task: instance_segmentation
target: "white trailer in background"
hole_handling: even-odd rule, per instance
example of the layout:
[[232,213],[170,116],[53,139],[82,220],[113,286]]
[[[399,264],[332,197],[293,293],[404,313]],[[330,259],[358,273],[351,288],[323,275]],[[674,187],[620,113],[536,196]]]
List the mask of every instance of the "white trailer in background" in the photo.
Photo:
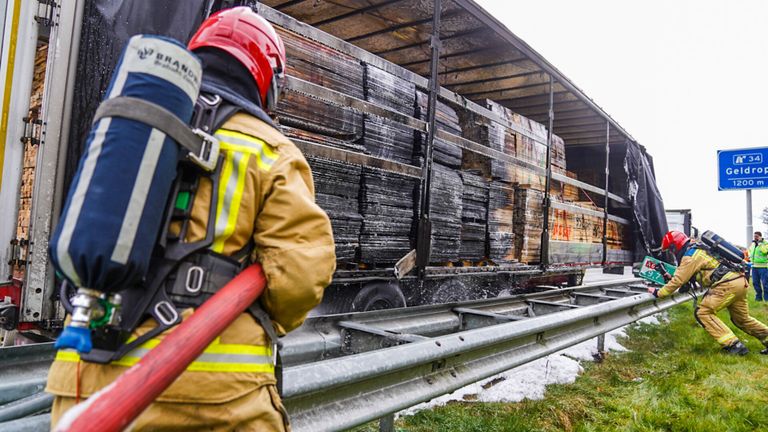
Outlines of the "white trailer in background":
[[693,238],[698,238],[698,229],[692,225],[692,218],[691,209],[666,209],[665,212],[669,230],[675,230],[680,231]]

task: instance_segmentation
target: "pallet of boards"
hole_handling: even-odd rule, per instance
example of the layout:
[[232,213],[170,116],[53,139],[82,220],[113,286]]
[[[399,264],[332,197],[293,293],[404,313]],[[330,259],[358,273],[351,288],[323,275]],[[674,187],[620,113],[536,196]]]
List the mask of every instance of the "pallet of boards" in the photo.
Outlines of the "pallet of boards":
[[543,193],[537,190],[528,188],[515,188],[514,193],[514,234],[517,254],[520,262],[528,264],[532,264],[540,262],[541,246],[541,238],[543,230]]
[[515,189],[506,184],[498,181],[491,181],[489,187],[488,210],[488,258],[496,264],[510,264],[518,261],[519,246],[515,232]]
[[[365,114],[362,143],[366,153],[374,156],[391,160],[398,162],[411,164],[414,160],[414,147],[415,137],[413,129],[395,121],[385,118],[370,114]],[[413,83],[370,65],[365,64],[364,90],[365,100],[388,107],[406,115],[413,116],[415,109],[416,88]]]
[[355,260],[360,244],[360,233],[363,219],[359,209],[359,197],[362,174],[362,167],[338,161],[309,157],[308,161],[312,170],[315,189],[315,199],[317,204],[328,214],[333,230],[337,263],[350,263]]
[[[433,161],[447,167],[454,168],[459,168],[462,163],[462,149],[454,145],[436,137],[433,142]],[[446,104],[438,100],[436,108],[436,129],[440,129],[455,135],[461,136],[462,132],[457,111]],[[423,163],[423,157],[426,150],[427,135],[425,133],[415,132],[416,138],[414,164],[421,166]],[[427,119],[428,98],[426,93],[419,91],[416,94],[416,117],[424,121],[428,120]]]
[[[591,251],[599,249],[602,260],[603,218],[574,211],[551,208],[549,212],[550,240],[550,262],[572,263],[596,262]],[[543,228],[543,193],[537,190],[528,188],[517,188],[515,192],[515,235],[520,261],[529,264],[540,262],[541,246],[541,239]],[[628,251],[626,227],[618,222],[609,220],[608,225],[609,247]],[[584,255],[590,259],[584,261],[568,260]],[[552,249],[553,242],[558,242],[558,249]],[[587,203],[578,203],[588,209]],[[557,261],[551,261],[554,256]]]
[[556,240],[593,243],[602,243],[603,235],[603,218],[582,213],[553,208],[550,219],[551,223],[550,234],[551,239]]
[[[287,57],[286,74],[361,99],[364,95],[363,81],[364,67],[354,58],[280,27],[276,27],[285,45]],[[331,138],[328,144],[350,150],[363,151],[363,146],[357,142],[363,135],[363,114],[348,107],[342,107],[314,97],[290,90],[286,90],[280,99],[277,108],[278,120],[281,125],[292,127],[286,133],[290,138],[294,137],[291,132],[299,130]]]
[[564,241],[550,240],[549,245],[549,260],[550,264],[594,264],[602,262],[603,247],[601,243],[591,243],[572,241]]
[[415,197],[418,180],[413,178],[370,168],[362,167],[362,183],[360,193],[360,210],[363,220],[360,237],[360,261],[365,264],[372,265],[392,264],[407,254],[416,245],[413,241],[415,208]]
[[[547,132],[544,126],[521,115],[493,101],[486,100],[485,105],[492,112],[513,125],[514,129],[472,112],[459,110],[460,124],[464,137],[495,150],[517,158],[543,169],[546,168],[547,148]],[[462,162],[462,168],[479,170],[487,177],[510,184],[525,184],[543,191],[545,183],[545,176],[514,164],[465,151]],[[558,135],[553,135],[552,165],[554,172],[565,174],[565,143]]]
[[[566,202],[575,202],[581,200],[581,195],[579,187],[570,184],[553,181],[551,184],[550,195]],[[575,172],[567,171],[566,170],[565,175],[570,178],[575,179],[579,179]]]
[[[434,162],[433,167],[430,197],[431,243],[430,262],[435,263],[457,262],[465,257],[460,256],[461,239],[463,184],[459,171]],[[420,218],[418,210],[415,217]]]
[[462,260],[477,261],[484,259],[487,255],[486,248],[486,241],[488,234],[489,182],[477,172],[461,171],[461,177],[463,185],[461,223],[461,241],[460,256]]

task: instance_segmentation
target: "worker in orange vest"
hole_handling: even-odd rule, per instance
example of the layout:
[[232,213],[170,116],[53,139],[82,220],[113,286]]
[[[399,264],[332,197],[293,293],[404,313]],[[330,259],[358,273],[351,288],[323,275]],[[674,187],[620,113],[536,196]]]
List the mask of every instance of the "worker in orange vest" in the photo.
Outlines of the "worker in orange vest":
[[[238,7],[220,12],[206,19],[187,46],[203,61],[202,97],[221,103],[217,111],[229,113],[226,117],[218,119],[213,130],[223,154],[215,216],[209,221],[210,199],[213,183],[207,178],[201,180],[194,198],[186,239],[191,242],[205,238],[208,223],[215,223],[215,238],[210,248],[187,265],[181,265],[175,280],[183,280],[192,267],[202,267],[216,277],[216,267],[244,268],[249,262],[260,262],[267,278],[267,287],[259,302],[266,314],[245,313],[238,317],[132,425],[132,430],[221,430],[287,431],[291,428],[276,387],[274,339],[298,327],[311,309],[319,303],[335,269],[334,243],[329,218],[314,202],[314,185],[309,165],[297,147],[280,133],[267,114],[275,109],[286,64],[285,48],[272,26],[248,7]],[[163,339],[163,332],[109,365],[83,362],[75,351],[59,351],[50,371],[46,390],[55,395],[51,420],[54,427],[64,412],[111,383]],[[218,277],[222,284],[206,284],[199,294],[189,295],[172,283],[166,287],[177,306],[186,307],[181,315],[187,317],[229,279]],[[134,338],[147,333],[159,324],[150,318],[134,330]]]

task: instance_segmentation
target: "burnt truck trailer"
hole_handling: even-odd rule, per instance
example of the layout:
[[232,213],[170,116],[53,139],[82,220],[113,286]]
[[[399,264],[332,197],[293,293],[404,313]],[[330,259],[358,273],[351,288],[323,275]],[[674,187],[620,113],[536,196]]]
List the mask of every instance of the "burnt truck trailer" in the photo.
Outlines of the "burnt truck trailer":
[[11,120],[25,125],[14,129],[25,136],[16,153],[25,175],[1,187],[23,192],[1,210],[15,221],[2,273],[10,276],[1,291],[9,324],[52,326],[61,319],[55,279],[46,255],[47,239],[80,156],[88,129],[124,42],[136,33],[162,34],[186,41],[206,15],[222,7],[250,3],[275,26],[285,42],[288,58],[287,81],[277,117],[280,127],[302,150],[312,166],[318,202],[330,216],[337,245],[338,268],[318,313],[368,310],[490,297],[534,285],[577,284],[586,268],[601,267],[608,270],[632,264],[658,245],[666,227],[662,200],[655,183],[652,158],[618,123],[533,49],[471,0],[390,0],[333,2],[268,0],[261,3],[206,0],[143,2],[132,0],[75,0],[58,5],[43,1],[37,11],[37,60],[16,81],[32,83],[32,102],[3,112],[25,114]]

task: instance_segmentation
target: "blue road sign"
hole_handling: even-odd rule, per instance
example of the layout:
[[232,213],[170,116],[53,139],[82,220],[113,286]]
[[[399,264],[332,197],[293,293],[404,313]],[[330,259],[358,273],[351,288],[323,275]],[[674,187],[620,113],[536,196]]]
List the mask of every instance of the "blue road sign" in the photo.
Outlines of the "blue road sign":
[[768,147],[756,148],[730,150],[718,150],[718,190],[736,190],[768,188]]

